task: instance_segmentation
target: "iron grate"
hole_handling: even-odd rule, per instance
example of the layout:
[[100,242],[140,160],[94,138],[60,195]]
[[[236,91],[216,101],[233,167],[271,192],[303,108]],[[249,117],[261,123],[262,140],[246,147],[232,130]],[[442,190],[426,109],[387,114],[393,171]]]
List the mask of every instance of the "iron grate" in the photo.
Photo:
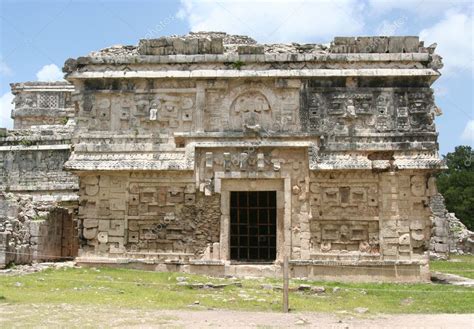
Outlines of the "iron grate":
[[230,243],[231,259],[239,261],[260,262],[274,261],[276,257],[276,191],[259,191],[253,192],[240,191],[236,192],[231,192],[231,204],[230,208],[231,226]]

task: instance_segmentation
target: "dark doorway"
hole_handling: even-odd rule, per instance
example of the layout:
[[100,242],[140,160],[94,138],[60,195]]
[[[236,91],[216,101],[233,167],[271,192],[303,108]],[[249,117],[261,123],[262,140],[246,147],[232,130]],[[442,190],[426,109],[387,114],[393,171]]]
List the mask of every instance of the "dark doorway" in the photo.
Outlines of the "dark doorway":
[[231,192],[230,217],[231,227],[230,246],[231,260],[254,262],[268,262],[276,260],[276,191],[239,192]]

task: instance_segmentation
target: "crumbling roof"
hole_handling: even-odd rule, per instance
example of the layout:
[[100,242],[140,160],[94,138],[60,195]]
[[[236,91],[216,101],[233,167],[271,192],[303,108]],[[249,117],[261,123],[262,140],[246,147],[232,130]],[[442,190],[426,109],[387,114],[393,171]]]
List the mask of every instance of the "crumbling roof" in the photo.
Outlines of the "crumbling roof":
[[130,45],[125,46],[117,45],[93,52],[87,56],[67,60],[62,71],[68,73],[79,70],[89,64],[126,64],[130,65],[139,64],[195,63],[199,62],[232,63],[241,60],[245,62],[304,62],[340,61],[355,62],[388,61],[423,62],[425,66],[436,70],[442,67],[440,56],[434,54],[435,45],[425,47],[423,42],[416,36],[335,37],[329,45],[312,43],[305,44],[293,43],[260,44],[248,36],[232,35],[222,32],[192,32],[186,35],[180,36],[175,35],[150,39],[140,39],[138,46]]
[[389,53],[406,53],[429,52],[431,46],[426,49],[417,36],[405,36],[389,37],[385,36],[365,37],[336,37],[330,45],[318,44],[313,43],[305,44],[293,43],[259,44],[253,39],[247,36],[239,35],[231,35],[224,32],[191,32],[186,35],[175,35],[151,39],[141,39],[138,46],[130,45],[116,45],[92,52],[87,56],[91,57],[137,55],[215,54],[234,53],[254,54],[273,53]]

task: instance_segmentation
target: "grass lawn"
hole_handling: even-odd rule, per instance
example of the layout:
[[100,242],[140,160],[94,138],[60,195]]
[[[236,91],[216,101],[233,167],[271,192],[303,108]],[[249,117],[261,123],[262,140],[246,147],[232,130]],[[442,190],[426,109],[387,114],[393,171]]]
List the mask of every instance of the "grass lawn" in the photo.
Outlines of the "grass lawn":
[[468,278],[474,279],[474,255],[461,255],[459,256],[451,256],[450,260],[446,261],[433,261],[429,264],[432,271],[436,271],[441,272],[462,276]]
[[[235,280],[177,273],[147,272],[123,269],[96,268],[65,268],[55,270],[51,269],[32,274],[19,276],[0,276],[0,303],[19,304],[25,305],[32,304],[55,305],[66,303],[74,306],[89,305],[146,309],[204,309],[208,308],[265,311],[281,311],[281,291],[261,288],[261,284],[281,285],[281,281],[269,279],[240,280],[242,288],[234,285],[219,289],[193,289],[189,287],[177,285],[177,277],[186,277],[189,283],[231,283]],[[295,287],[302,283],[326,288],[326,292],[321,294],[294,291],[290,293],[290,308],[295,311],[335,312],[340,311],[354,312],[355,307],[369,308],[369,314],[380,313],[469,313],[474,311],[474,288],[432,284],[420,284],[354,283],[350,284],[291,280],[290,287]]]

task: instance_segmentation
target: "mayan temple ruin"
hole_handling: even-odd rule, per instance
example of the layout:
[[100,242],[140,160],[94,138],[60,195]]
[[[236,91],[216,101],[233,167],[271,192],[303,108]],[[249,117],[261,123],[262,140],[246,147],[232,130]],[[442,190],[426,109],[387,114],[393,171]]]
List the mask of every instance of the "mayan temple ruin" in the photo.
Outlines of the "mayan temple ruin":
[[[431,199],[437,194],[434,175],[445,166],[439,158],[434,117],[439,114],[430,85],[440,76],[441,58],[417,37],[336,37],[330,45],[308,44],[259,44],[250,37],[214,32],[202,32],[185,35],[140,40],[137,46],[115,46],[64,62],[65,82],[29,82],[12,84],[14,129],[0,131],[0,266],[37,260],[74,258],[81,265],[106,265],[162,271],[178,271],[216,275],[280,276],[283,257],[289,256],[291,276],[333,280],[390,281],[429,281],[429,253],[432,222]],[[433,242],[437,252],[447,252],[447,245],[441,240]]]

